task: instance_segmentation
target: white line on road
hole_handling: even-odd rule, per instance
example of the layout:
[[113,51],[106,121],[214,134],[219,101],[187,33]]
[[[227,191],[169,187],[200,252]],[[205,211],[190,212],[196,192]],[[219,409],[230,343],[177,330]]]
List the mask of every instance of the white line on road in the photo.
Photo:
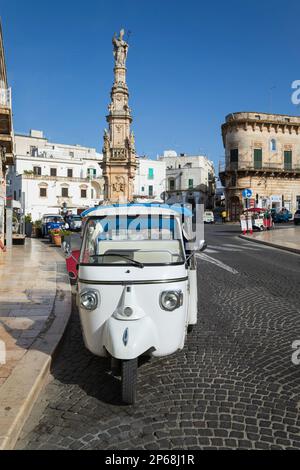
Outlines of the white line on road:
[[210,245],[208,246],[214,250],[220,251],[233,252],[240,252],[244,250],[240,247],[241,248],[232,248],[224,246],[218,245],[219,246]]
[[235,269],[225,264],[220,261],[216,260],[213,258],[203,253],[197,253],[196,256],[204,261],[210,262],[211,263],[233,274],[240,274]]
[[218,253],[218,251],[213,249],[208,248],[204,251],[206,251],[206,253]]
[[[244,243],[239,245],[229,244],[224,244],[225,247],[239,247],[239,250],[241,250],[241,248],[246,250],[255,251],[261,251],[261,248],[256,248],[251,246],[251,248],[248,244],[244,244]],[[249,242],[252,243],[253,245],[253,242]]]

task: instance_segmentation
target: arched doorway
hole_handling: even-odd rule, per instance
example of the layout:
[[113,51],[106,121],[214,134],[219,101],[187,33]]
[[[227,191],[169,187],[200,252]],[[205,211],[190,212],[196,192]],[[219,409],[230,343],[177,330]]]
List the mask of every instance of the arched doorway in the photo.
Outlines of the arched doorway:
[[240,221],[241,207],[240,201],[238,196],[234,196],[230,198],[229,207],[229,215],[230,221]]
[[97,181],[93,180],[91,181],[91,185],[93,192],[92,200],[93,199],[99,200],[103,199],[103,183],[101,184]]

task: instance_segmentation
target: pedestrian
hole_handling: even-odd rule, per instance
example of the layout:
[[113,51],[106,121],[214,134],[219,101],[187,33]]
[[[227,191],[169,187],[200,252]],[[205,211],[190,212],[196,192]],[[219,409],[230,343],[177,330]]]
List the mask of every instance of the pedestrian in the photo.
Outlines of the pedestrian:
[[227,215],[226,210],[223,210],[221,214],[222,219],[222,223],[226,223],[226,219]]

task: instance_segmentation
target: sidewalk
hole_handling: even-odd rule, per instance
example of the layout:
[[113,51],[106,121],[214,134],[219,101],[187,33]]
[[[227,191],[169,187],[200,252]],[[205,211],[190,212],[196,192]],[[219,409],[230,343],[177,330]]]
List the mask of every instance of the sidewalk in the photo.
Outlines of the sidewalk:
[[300,227],[296,227],[292,228],[282,229],[277,229],[268,231],[260,232],[253,233],[253,235],[240,235],[240,238],[246,239],[251,241],[268,245],[277,248],[293,252],[300,254]]
[[71,291],[68,276],[65,269],[65,263],[57,248],[49,246],[45,243],[36,239],[27,239],[24,246],[13,246],[12,250],[2,255],[0,259],[0,398],[0,449],[12,449],[49,372],[51,361],[51,356],[56,348],[63,334],[71,312]]

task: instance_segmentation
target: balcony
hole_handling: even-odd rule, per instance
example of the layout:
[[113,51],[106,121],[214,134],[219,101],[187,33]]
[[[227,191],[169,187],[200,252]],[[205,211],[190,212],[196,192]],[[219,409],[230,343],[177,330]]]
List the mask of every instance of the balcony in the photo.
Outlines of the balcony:
[[11,89],[6,89],[0,88],[0,136],[1,158],[4,165],[14,165],[13,146],[13,128],[12,123],[11,100]]
[[8,89],[0,88],[0,108],[6,108],[11,109],[11,90],[9,87]]
[[20,175],[24,179],[41,180],[46,181],[67,182],[73,182],[86,183],[86,184],[90,183],[94,181],[101,183],[103,180],[101,177],[97,178],[93,178],[87,177],[86,178],[82,177],[73,177],[61,176],[39,175],[32,173],[34,172],[30,172],[28,173],[24,173]]
[[260,162],[241,161],[237,162],[228,162],[226,165],[223,161],[219,163],[219,174],[234,172],[248,172],[271,173],[278,174],[283,173],[300,174],[300,162],[290,163],[280,163],[282,164],[267,162]]

